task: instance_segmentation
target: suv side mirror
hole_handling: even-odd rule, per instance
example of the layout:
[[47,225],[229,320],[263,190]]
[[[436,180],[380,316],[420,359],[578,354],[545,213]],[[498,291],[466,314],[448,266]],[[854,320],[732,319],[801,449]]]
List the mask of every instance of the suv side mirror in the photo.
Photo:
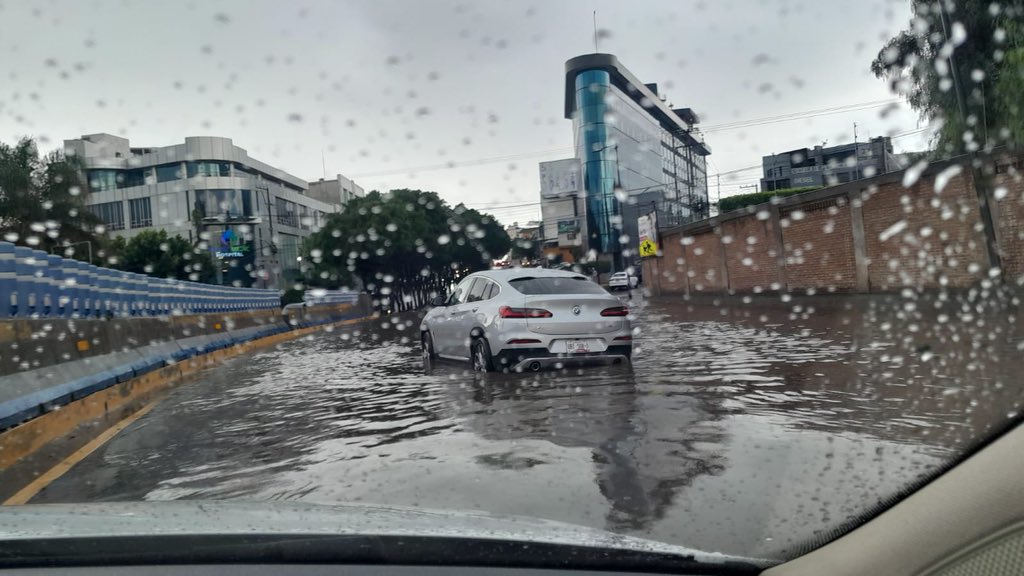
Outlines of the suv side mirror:
[[430,302],[431,306],[436,307],[441,307],[446,306],[446,298],[442,295],[438,295],[433,298]]

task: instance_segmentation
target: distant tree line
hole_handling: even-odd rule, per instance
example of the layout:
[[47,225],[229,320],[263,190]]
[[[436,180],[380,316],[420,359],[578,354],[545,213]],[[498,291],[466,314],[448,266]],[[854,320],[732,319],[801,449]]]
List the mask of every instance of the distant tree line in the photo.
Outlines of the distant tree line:
[[309,262],[305,277],[308,284],[329,288],[360,286],[372,294],[381,308],[398,311],[423,306],[432,295],[443,294],[451,284],[472,272],[489,268],[492,261],[507,254],[513,245],[509,236],[492,216],[468,208],[461,204],[451,207],[434,192],[401,189],[383,193],[376,191],[348,202],[342,212],[330,215],[322,228],[307,239],[303,247],[304,263]]

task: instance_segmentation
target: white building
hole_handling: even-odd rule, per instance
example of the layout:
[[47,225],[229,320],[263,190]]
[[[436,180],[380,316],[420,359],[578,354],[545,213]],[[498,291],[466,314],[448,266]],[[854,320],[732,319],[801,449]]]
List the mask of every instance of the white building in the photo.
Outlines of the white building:
[[65,153],[81,160],[88,188],[85,205],[102,219],[111,234],[130,237],[145,229],[160,229],[193,242],[205,239],[213,256],[221,263],[222,281],[263,286],[281,286],[292,279],[298,271],[301,241],[321,226],[328,214],[339,210],[343,200],[328,202],[308,196],[308,183],[301,179],[250,157],[245,149],[235,146],[230,139],[217,137],[188,137],[183,144],[148,148],[131,147],[127,139],[102,133],[65,141]]
[[354,198],[366,196],[363,188],[350,179],[338,173],[336,178],[332,180],[325,180],[322,178],[318,181],[310,182],[307,194],[311,197],[330,204],[337,204],[343,206]]

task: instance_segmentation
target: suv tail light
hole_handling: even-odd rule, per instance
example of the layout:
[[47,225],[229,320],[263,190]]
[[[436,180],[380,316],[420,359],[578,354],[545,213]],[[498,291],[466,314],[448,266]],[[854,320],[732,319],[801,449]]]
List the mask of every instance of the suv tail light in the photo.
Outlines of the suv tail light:
[[629,312],[627,307],[619,306],[618,307],[614,307],[603,309],[600,316],[607,317],[616,317],[627,316]]
[[506,306],[499,307],[499,316],[502,318],[548,318],[552,317],[552,313],[547,310],[536,308],[514,308]]

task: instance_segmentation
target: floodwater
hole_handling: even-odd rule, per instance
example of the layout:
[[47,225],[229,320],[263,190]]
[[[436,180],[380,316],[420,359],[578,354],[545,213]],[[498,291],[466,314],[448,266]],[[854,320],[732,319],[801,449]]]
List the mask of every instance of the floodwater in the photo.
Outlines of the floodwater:
[[421,361],[415,315],[380,320],[287,343],[207,371],[171,396],[40,494],[33,502],[196,499],[283,500],[325,504],[354,502],[513,514],[569,522],[701,549],[757,558],[786,559],[839,534],[928,478],[1015,418],[1021,407],[1024,334],[1013,302],[982,306],[966,295],[944,301],[894,297],[823,297],[783,302],[778,297],[729,301],[632,300],[638,331],[634,364],[535,374],[473,375],[464,365],[440,363],[426,371]]

